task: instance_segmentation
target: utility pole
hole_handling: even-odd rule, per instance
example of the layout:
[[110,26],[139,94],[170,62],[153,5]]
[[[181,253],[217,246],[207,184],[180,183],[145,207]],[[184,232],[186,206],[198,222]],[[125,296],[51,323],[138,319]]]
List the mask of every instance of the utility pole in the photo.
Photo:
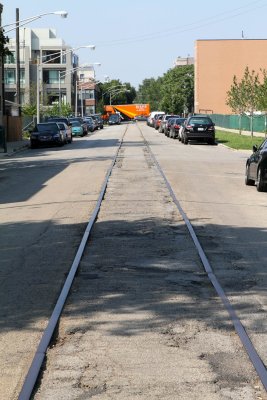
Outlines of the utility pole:
[[20,87],[20,44],[19,25],[19,8],[16,8],[16,97],[17,101],[16,102],[18,105],[18,116],[22,115],[21,114],[20,99],[21,96],[20,95],[21,92]]

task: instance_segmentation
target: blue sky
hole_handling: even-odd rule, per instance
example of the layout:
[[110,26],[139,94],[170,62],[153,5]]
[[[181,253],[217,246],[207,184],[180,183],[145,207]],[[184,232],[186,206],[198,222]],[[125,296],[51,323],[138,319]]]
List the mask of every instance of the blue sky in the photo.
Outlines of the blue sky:
[[[248,39],[267,39],[266,17],[267,13],[267,0],[227,0],[218,2],[213,0],[193,0],[189,1],[173,0],[121,0],[103,1],[61,0],[54,1],[22,0],[2,0],[3,7],[2,25],[14,22],[16,8],[19,8],[21,20],[29,17],[60,10],[68,11],[68,17],[64,19],[55,15],[46,15],[26,27],[45,27],[56,28],[57,36],[62,38],[69,45],[75,48],[83,45],[92,44],[97,45],[95,50],[82,49],[77,52],[81,63],[101,62],[101,66],[96,68],[96,78],[103,81],[106,74],[112,79],[119,79],[123,82],[129,82],[137,88],[144,79],[161,76],[172,66],[176,57],[194,56],[194,44],[196,39],[239,39],[243,36]],[[15,32],[9,32],[9,37],[15,36]]]

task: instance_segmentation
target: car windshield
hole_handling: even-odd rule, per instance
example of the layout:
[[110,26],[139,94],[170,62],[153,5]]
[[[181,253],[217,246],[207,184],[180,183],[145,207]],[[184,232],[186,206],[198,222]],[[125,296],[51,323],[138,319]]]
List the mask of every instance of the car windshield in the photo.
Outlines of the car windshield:
[[212,122],[210,118],[204,117],[202,118],[191,118],[189,121],[190,124],[212,124]]
[[185,120],[185,118],[176,118],[175,121],[176,124],[182,124]]
[[37,130],[40,132],[50,131],[54,131],[58,130],[58,125],[55,123],[46,123],[44,124],[37,124]]
[[79,121],[73,121],[72,120],[71,125],[75,127],[80,127],[81,125]]
[[61,130],[65,130],[65,128],[66,128],[64,123],[60,122],[59,121],[58,125]]
[[114,120],[118,119],[118,116],[116,115],[112,115],[108,118],[111,120],[114,119]]

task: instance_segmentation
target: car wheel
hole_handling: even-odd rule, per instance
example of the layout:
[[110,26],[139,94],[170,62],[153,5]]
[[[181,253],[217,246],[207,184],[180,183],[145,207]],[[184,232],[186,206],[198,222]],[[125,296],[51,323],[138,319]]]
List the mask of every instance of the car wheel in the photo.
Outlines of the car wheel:
[[186,146],[188,143],[188,137],[186,136],[184,136],[184,142],[183,142]]
[[247,164],[246,168],[245,183],[245,185],[252,186],[255,184],[255,181],[249,178],[249,168]]
[[265,185],[262,178],[262,173],[261,168],[259,168],[258,173],[256,187],[258,192],[262,192],[265,191]]

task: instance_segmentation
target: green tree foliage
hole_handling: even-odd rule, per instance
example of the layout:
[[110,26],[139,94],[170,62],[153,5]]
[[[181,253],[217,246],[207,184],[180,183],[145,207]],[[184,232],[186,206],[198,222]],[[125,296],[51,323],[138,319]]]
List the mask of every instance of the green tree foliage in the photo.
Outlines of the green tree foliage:
[[150,104],[151,110],[162,110],[169,113],[172,112],[178,114],[192,112],[194,103],[194,65],[187,65],[185,66],[181,66],[168,70],[163,76],[156,79],[153,78],[149,79],[145,79],[139,87],[137,94],[137,99],[141,102]]
[[7,56],[12,54],[7,46],[8,42],[9,44],[9,39],[8,37],[4,35],[4,31],[2,28],[0,31],[0,54],[3,58]]
[[62,103],[60,109],[58,104],[54,104],[53,106],[47,107],[46,108],[43,113],[43,115],[52,116],[64,116],[66,117],[72,114],[72,109],[70,104],[68,104]]
[[[243,76],[238,83],[236,76],[234,76],[232,85],[227,93],[226,104],[230,106],[233,112],[241,114],[240,116],[244,113],[250,115],[251,123],[251,136],[253,136],[253,116],[256,111],[262,111],[262,108],[265,95],[264,94],[264,89],[266,94],[267,83],[261,84],[260,81],[259,74],[254,71],[255,70],[250,71],[248,67],[246,67]],[[239,129],[241,131],[241,125]],[[266,73],[265,78],[266,80]]]
[[157,78],[158,79],[152,78],[143,80],[142,84],[139,87],[135,101],[135,103],[141,103],[145,104],[149,103],[150,105],[151,110],[159,110],[160,96],[160,90],[162,79],[161,77]]
[[109,105],[111,100],[111,104],[132,104],[136,96],[136,92],[135,88],[130,85],[130,83],[123,83],[119,80],[111,80],[111,81],[99,84],[96,96],[97,102],[97,112],[102,113],[104,105]]

